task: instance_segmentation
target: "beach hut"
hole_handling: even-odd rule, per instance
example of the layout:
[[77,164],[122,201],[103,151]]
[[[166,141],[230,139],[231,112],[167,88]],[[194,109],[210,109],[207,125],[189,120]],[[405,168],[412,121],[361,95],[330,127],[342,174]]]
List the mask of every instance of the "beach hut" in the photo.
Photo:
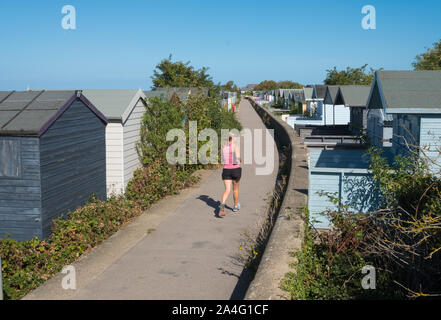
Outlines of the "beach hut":
[[326,90],[324,101],[323,113],[324,119],[324,125],[329,126],[344,125],[348,125],[350,121],[350,108],[344,105],[344,102],[342,98],[341,93],[339,90],[339,86],[328,86]]
[[312,86],[313,90],[311,108],[311,112],[315,114],[317,117],[321,117],[323,114],[323,103],[326,93],[327,86],[325,85],[314,85]]
[[0,92],[0,238],[4,238],[8,233],[15,240],[26,240],[34,237],[45,238],[50,234],[52,220],[84,204],[93,195],[102,200],[106,199],[106,162],[105,129],[108,119],[79,91],[43,91],[9,92]]
[[[141,162],[137,150],[137,144],[140,140],[140,130],[142,119],[146,106],[146,96],[144,92],[140,90],[84,90],[83,93],[89,101],[105,115],[109,122],[106,128],[106,159],[107,197],[114,195],[120,195],[124,193],[128,182],[133,178],[133,174],[136,169],[140,168]],[[156,95],[161,94],[158,91]]]
[[369,95],[372,86],[354,85],[344,85],[339,87],[340,93],[343,100],[343,104],[350,109],[350,118],[349,129],[353,135],[358,135],[361,133],[365,133],[367,128],[367,112],[366,105]]
[[306,109],[305,99],[304,97],[304,93],[303,89],[292,89],[291,92],[291,98],[296,107],[297,111],[297,113],[303,115]]
[[381,206],[381,198],[380,194],[369,170],[369,159],[364,149],[347,149],[325,150],[309,149],[309,156],[308,197],[308,207],[310,214],[310,218],[316,228],[321,229],[330,229],[330,222],[321,214],[327,210],[337,210],[337,205],[331,201],[331,197],[340,198],[341,204],[349,206],[351,210],[360,213],[364,213],[376,210]]
[[313,101],[312,97],[313,95],[313,88],[309,87],[306,87],[302,89],[303,91],[303,98],[304,100],[302,101],[303,105],[303,110],[304,114],[306,112],[312,115],[312,111],[311,104]]
[[[441,163],[440,155],[441,145],[441,71],[377,71],[375,77],[368,103],[368,128],[371,120],[369,133],[371,138],[377,146],[387,141],[393,156],[400,155],[408,155],[411,149],[417,147],[423,148],[428,157],[435,163],[431,165],[435,171],[439,172]],[[388,119],[390,132],[386,137],[383,133],[383,140],[378,141],[379,137],[375,135],[379,130],[375,131],[377,127],[381,127],[382,119]]]

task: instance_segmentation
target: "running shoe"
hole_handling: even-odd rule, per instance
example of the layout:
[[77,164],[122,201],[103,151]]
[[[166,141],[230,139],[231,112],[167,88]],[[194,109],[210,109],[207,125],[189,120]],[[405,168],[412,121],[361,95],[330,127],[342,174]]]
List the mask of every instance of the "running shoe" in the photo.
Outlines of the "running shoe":
[[225,208],[225,204],[220,204],[219,210],[219,214],[220,216],[224,216],[226,215]]
[[240,209],[240,204],[239,202],[237,206],[234,206],[233,211],[234,212],[238,212]]

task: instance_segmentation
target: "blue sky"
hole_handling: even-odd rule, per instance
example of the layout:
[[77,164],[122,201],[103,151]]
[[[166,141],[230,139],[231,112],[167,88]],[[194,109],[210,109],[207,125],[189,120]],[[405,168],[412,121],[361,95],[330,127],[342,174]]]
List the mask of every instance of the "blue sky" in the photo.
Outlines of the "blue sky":
[[[257,83],[263,80],[291,80],[307,84],[323,82],[327,69],[334,67],[359,66],[368,63],[371,67],[398,70],[411,69],[415,56],[441,39],[441,2],[437,0],[402,1],[394,0],[383,1],[369,0],[304,1],[194,0],[145,1],[55,0],[34,1],[30,0],[1,0],[0,5],[0,90],[24,90],[28,84],[33,89],[94,88],[150,88],[154,66],[171,53],[176,60],[190,61],[197,68],[207,66],[216,83],[233,80],[242,86],[248,83]],[[372,5],[376,8],[377,30],[362,30],[361,25],[362,16],[361,9],[365,5]],[[77,30],[64,30],[61,26],[63,4],[76,7]]]

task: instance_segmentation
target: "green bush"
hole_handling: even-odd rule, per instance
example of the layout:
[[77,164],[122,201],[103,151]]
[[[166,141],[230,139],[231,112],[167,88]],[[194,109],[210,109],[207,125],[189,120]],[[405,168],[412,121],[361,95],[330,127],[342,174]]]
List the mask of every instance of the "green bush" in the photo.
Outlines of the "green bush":
[[[381,151],[374,149],[369,150],[371,162],[370,169],[381,193],[383,205],[379,210],[365,214],[358,213],[348,206],[341,205],[341,199],[328,195],[330,199],[337,207],[336,211],[329,210],[325,213],[332,225],[331,230],[321,233],[309,227],[309,220],[302,249],[295,254],[296,262],[293,266],[294,272],[287,274],[282,287],[289,292],[293,299],[407,298],[438,297],[441,291],[441,272],[439,267],[441,263],[441,185],[439,167],[426,155],[425,150],[415,148],[410,150],[409,156],[396,157],[392,164],[383,157]],[[377,290],[363,290],[360,284],[361,268],[367,265],[373,265],[377,273]]]
[[343,218],[339,217],[339,222],[335,221],[336,225],[335,230],[328,233],[320,233],[310,227],[308,211],[304,208],[305,216],[305,232],[301,250],[293,254],[295,261],[291,266],[294,271],[287,274],[282,282],[282,288],[289,293],[294,300],[336,300],[394,298],[399,297],[391,285],[390,274],[383,270],[376,269],[376,284],[377,290],[366,290],[362,288],[361,282],[363,275],[361,271],[364,266],[372,265],[369,257],[362,254],[360,248],[362,235],[360,233],[361,225],[354,225],[354,219],[350,216]]
[[40,240],[36,238],[26,241],[18,241],[10,239],[0,239],[0,252],[2,259],[3,287],[5,299],[19,299],[61,270],[63,266],[71,263],[112,235],[133,218],[140,215],[142,211],[130,201],[120,198],[112,198],[106,202],[94,199],[84,206],[79,208],[73,212],[67,214],[67,220],[61,217],[53,221],[52,233],[48,239]]
[[149,208],[152,204],[168,195],[175,194],[180,190],[190,185],[195,183],[198,179],[191,174],[195,171],[183,168],[180,166],[175,167],[168,165],[162,161],[157,160],[150,163],[149,165],[135,171],[133,179],[128,184],[126,191],[126,195],[127,199],[132,200],[144,210]]

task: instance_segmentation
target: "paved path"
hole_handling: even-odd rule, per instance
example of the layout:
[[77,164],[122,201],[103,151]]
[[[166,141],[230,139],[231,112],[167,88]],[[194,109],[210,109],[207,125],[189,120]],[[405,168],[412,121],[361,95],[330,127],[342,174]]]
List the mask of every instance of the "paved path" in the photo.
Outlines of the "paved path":
[[[275,148],[275,167],[272,175],[262,176],[255,176],[255,165],[243,165],[243,177],[240,188],[240,193],[242,207],[240,213],[227,212],[227,216],[223,218],[216,217],[215,212],[223,190],[223,184],[221,180],[221,168],[206,174],[199,186],[185,193],[174,206],[167,200],[160,202],[156,210],[158,215],[164,215],[148,233],[144,228],[140,238],[127,248],[117,249],[123,245],[123,235],[119,235],[103,245],[109,253],[100,253],[103,258],[112,256],[112,247],[121,252],[112,262],[101,262],[99,250],[90,252],[77,272],[77,277],[81,285],[75,291],[65,295],[56,293],[59,287],[60,275],[28,296],[32,299],[46,298],[93,299],[230,299],[241,295],[240,288],[237,284],[242,268],[235,260],[242,237],[242,232],[255,229],[259,219],[264,213],[267,201],[274,187],[278,168],[278,154]],[[240,103],[239,118],[245,129],[266,128],[247,100]],[[97,272],[88,276],[88,265],[95,265]],[[233,201],[231,196],[227,205],[232,206]],[[118,233],[130,232],[123,230]],[[135,224],[129,227],[137,228]]]

